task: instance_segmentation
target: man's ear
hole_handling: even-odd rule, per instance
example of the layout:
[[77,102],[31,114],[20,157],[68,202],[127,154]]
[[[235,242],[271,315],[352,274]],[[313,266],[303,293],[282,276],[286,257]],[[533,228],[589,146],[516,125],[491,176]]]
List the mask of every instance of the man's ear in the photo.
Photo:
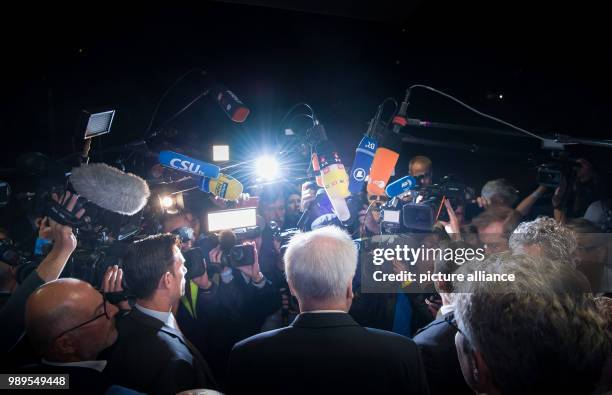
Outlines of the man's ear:
[[57,339],[51,347],[52,351],[53,350],[61,355],[73,355],[76,351],[76,347],[70,334],[66,334]]
[[173,280],[172,278],[172,274],[168,271],[164,273],[160,279],[158,286],[159,289],[169,289],[171,285]]
[[348,284],[346,296],[347,300],[352,300],[354,296],[354,294],[352,288],[352,279]]
[[474,384],[472,388],[476,389],[478,393],[491,393],[495,386],[492,378],[491,373],[481,353],[477,351],[473,351],[470,356],[471,361],[470,365],[471,369],[471,378]]

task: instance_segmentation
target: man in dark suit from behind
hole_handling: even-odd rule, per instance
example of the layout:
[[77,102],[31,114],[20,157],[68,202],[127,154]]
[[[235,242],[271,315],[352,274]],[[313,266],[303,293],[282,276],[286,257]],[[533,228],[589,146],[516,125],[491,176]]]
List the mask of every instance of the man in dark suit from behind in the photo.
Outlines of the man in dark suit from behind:
[[412,340],[390,332],[362,327],[354,321],[348,313],[353,296],[352,283],[357,261],[357,250],[349,235],[337,227],[330,226],[294,236],[290,242],[284,257],[287,280],[292,293],[299,300],[300,314],[290,326],[251,337],[236,344],[231,352],[229,364],[230,394],[251,393],[258,388],[264,388],[267,394],[307,393],[312,394],[336,393],[407,394],[428,394],[428,388],[420,355],[416,346]]
[[117,332],[114,318],[118,311],[116,307],[105,300],[102,294],[87,283],[76,279],[66,278],[50,282],[40,287],[29,297],[26,307],[26,333],[34,348],[42,358],[39,364],[25,367],[20,373],[69,374],[69,384],[70,390],[66,393],[103,394],[110,385],[102,373],[108,362],[96,359],[101,351],[114,343],[117,338]]
[[[457,331],[453,323],[454,318],[453,285],[451,281],[436,281],[434,285],[442,300],[442,306],[439,311],[437,319],[418,331],[413,339],[421,352],[429,385],[430,393],[434,395],[450,394],[463,395],[473,394],[473,392],[465,382],[459,362],[455,345],[455,336]],[[434,261],[434,273],[453,274],[464,262],[462,254],[453,254],[454,260],[446,260],[442,259]],[[454,241],[439,245],[444,251],[448,248],[456,251],[474,248],[465,242]]]
[[185,272],[184,259],[179,249],[177,235],[160,234],[135,242],[130,252],[124,259],[123,265],[124,275],[129,292],[137,298],[136,303],[129,314],[118,319],[117,326],[120,338],[110,352],[109,365],[106,371],[112,381],[123,386],[151,394],[172,394],[195,388],[216,388],[216,384],[205,360],[195,348],[183,335],[179,329],[172,311],[177,308],[181,297],[185,291]]

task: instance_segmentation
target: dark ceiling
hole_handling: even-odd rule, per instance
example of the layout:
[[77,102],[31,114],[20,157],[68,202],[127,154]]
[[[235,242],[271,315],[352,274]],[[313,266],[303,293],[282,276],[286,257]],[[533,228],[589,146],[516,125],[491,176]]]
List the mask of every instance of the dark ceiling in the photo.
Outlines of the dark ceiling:
[[[205,68],[235,91],[252,110],[248,121],[241,125],[234,124],[206,97],[168,125],[165,136],[172,142],[207,159],[211,142],[226,142],[249,151],[271,145],[283,115],[293,104],[304,101],[311,104],[331,135],[348,159],[380,102],[390,95],[399,100],[410,83],[425,83],[455,95],[475,107],[538,133],[563,133],[582,137],[611,138],[608,118],[612,108],[610,69],[612,62],[603,10],[579,3],[552,7],[516,2],[490,2],[486,3],[411,1],[332,2],[282,1],[251,1],[207,2],[189,6],[129,8],[109,5],[96,10],[62,9],[39,9],[36,14],[25,10],[5,15],[2,106],[0,116],[0,130],[4,139],[2,167],[12,167],[19,152],[40,151],[56,159],[79,149],[80,141],[74,139],[77,114],[81,108],[109,106],[118,110],[112,133],[94,141],[94,151],[142,138],[158,98],[177,77],[193,67]],[[452,170],[508,174],[525,163],[515,159],[500,161],[497,155],[474,154],[460,150],[405,144],[402,160],[418,153],[427,153],[439,164],[440,173]],[[418,90],[412,99],[408,115],[422,119],[483,127],[498,127],[443,98]],[[531,140],[452,131],[407,129],[413,136],[445,142],[454,141],[503,152],[538,152],[538,144]],[[154,128],[197,96],[203,89],[198,79],[191,75],[170,92],[160,108]],[[608,166],[609,150],[573,146],[576,154],[593,156],[601,167]]]

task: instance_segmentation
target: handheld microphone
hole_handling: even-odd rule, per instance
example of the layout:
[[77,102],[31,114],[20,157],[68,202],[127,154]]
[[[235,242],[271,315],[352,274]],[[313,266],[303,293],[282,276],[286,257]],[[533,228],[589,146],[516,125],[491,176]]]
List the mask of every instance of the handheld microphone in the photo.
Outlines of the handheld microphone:
[[215,178],[219,177],[220,168],[212,164],[205,162],[177,153],[170,151],[161,151],[159,154],[159,163],[164,166],[194,175]]
[[237,200],[242,192],[243,190],[243,185],[236,179],[226,174],[219,173],[218,178],[214,179],[207,177],[203,177],[200,187],[202,191],[211,193],[218,197],[228,200]]
[[356,194],[361,192],[365,180],[370,171],[370,167],[372,163],[378,144],[372,137],[364,136],[356,150],[355,158],[351,169],[351,173],[348,190],[352,193]]
[[350,194],[348,190],[348,176],[339,155],[333,146],[331,142],[327,141],[319,144],[319,155],[321,170],[321,176],[324,187],[327,194],[336,214],[341,221],[346,221],[351,217],[345,200]]
[[385,192],[389,198],[393,198],[409,191],[417,188],[418,184],[417,180],[413,176],[407,175],[391,183],[386,187]]
[[149,188],[145,180],[133,174],[123,172],[115,168],[102,163],[94,163],[90,164],[84,164],[79,167],[73,168],[69,180],[74,190],[79,196],[96,205],[102,208],[118,214],[131,216],[137,213],[145,206],[150,195]]
[[211,92],[214,99],[231,120],[238,123],[244,122],[249,115],[250,111],[236,95],[234,92],[218,82],[211,79]]
[[370,174],[370,178],[368,182],[367,189],[368,193],[374,195],[381,196],[385,194],[385,188],[390,177],[399,158],[399,154],[396,152],[387,148],[379,147],[376,152],[372,165]]
[[319,160],[316,152],[313,152],[311,156],[311,161],[315,175],[316,182],[317,186],[322,187],[323,187],[323,183],[322,181]]

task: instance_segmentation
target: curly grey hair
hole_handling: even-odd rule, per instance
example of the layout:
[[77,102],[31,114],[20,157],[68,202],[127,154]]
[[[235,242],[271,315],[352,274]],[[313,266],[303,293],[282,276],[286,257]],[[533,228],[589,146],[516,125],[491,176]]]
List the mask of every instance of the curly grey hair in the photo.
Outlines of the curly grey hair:
[[589,286],[579,273],[565,264],[544,258],[523,255],[517,256],[508,252],[492,255],[484,261],[462,266],[458,271],[465,273],[483,270],[492,274],[515,274],[515,281],[499,282],[463,282],[456,285],[454,303],[457,322],[469,350],[480,353],[491,373],[495,385],[504,395],[554,393],[590,394],[593,386],[599,378],[606,358],[611,349],[611,340],[606,332],[605,323],[590,294],[585,292]]
[[574,232],[568,228],[562,225],[552,218],[548,217],[539,217],[532,221],[520,223],[511,236],[509,240],[510,250],[515,254],[525,254],[529,255],[534,254],[527,251],[527,247],[535,246],[539,248],[541,252],[540,254],[549,259],[568,264],[574,267],[576,266],[575,257],[575,253],[577,246],[577,241]]
[[487,182],[481,190],[481,196],[494,203],[501,204],[510,207],[512,207],[518,198],[518,192],[506,179],[496,179]]

